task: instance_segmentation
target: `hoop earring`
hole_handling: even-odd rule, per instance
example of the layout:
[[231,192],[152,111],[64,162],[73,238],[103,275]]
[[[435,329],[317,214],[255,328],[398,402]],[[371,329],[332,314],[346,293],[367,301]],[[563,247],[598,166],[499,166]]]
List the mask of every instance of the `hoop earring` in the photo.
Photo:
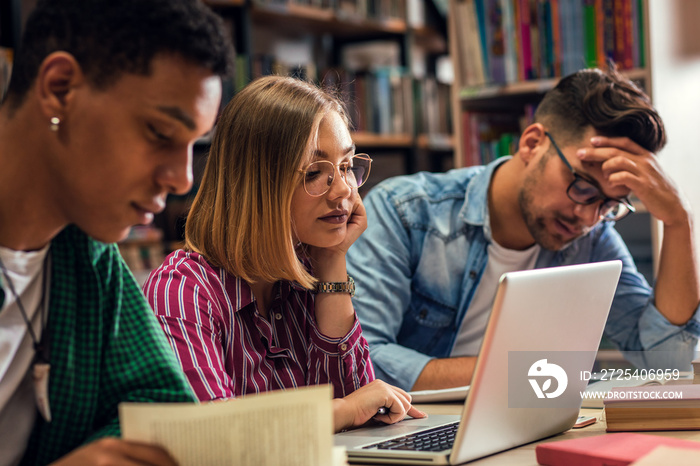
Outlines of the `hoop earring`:
[[58,117],[51,117],[50,120],[50,130],[54,132],[58,132],[61,121],[60,120]]

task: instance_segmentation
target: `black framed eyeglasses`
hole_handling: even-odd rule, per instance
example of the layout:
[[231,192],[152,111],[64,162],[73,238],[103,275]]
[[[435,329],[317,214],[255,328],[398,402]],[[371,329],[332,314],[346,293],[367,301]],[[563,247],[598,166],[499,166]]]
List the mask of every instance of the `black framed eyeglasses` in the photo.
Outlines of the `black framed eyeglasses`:
[[311,196],[318,197],[328,192],[334,180],[336,171],[336,166],[341,177],[350,188],[359,188],[367,181],[371,166],[372,159],[365,153],[355,155],[348,161],[342,162],[336,165],[327,160],[318,160],[311,163],[304,169],[298,169],[303,175],[304,190]]
[[595,182],[584,177],[576,172],[564,155],[549,132],[544,132],[549,138],[558,155],[574,176],[574,180],[569,185],[567,189],[567,195],[574,203],[582,205],[590,205],[598,201],[601,201],[598,212],[600,220],[607,221],[617,221],[636,211],[629,198],[612,198],[605,196],[600,188]]

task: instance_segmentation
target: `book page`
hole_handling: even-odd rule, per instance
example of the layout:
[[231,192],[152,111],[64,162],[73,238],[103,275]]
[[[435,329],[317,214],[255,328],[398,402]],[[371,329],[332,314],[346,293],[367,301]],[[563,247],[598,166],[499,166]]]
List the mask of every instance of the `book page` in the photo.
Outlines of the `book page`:
[[151,443],[163,446],[181,465],[194,466],[229,464],[257,466],[267,464],[296,466],[307,465],[331,465],[333,424],[330,386],[324,385],[284,391],[277,391],[235,399],[203,404],[193,403],[123,403],[119,405],[121,431],[124,439]]

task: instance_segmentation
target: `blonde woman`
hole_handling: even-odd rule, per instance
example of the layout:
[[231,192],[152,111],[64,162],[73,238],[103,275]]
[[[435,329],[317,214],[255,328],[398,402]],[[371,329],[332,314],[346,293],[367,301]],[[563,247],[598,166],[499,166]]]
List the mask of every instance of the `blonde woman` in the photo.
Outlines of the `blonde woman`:
[[[223,399],[271,390],[330,383],[334,391],[334,422],[336,431],[360,425],[373,418],[389,423],[398,421],[407,414],[417,418],[426,416],[411,406],[409,394],[375,379],[369,351],[351,302],[355,284],[346,272],[345,254],[366,227],[365,211],[357,190],[366,180],[372,162],[368,155],[355,153],[344,108],[336,99],[315,86],[295,79],[271,76],[255,80],[234,97],[220,117],[200,188],[186,221],[186,249],[175,251],[152,273],[143,288],[199,400]],[[377,414],[379,408],[386,408],[386,414]]]

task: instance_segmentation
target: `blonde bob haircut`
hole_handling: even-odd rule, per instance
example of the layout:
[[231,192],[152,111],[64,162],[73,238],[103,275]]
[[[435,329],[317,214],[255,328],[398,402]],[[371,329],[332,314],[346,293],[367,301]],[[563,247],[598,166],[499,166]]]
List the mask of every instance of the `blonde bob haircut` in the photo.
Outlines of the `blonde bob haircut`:
[[341,101],[314,85],[297,79],[277,76],[267,76],[254,81],[239,92],[224,109],[219,119],[199,190],[188,214],[185,230],[186,249],[202,254],[211,264],[251,283],[284,280],[293,281],[308,289],[312,288],[316,281],[300,260],[296,252],[291,213],[292,195],[302,181],[301,170],[309,163],[316,147],[320,122],[330,112],[337,112],[348,126],[349,122]]

